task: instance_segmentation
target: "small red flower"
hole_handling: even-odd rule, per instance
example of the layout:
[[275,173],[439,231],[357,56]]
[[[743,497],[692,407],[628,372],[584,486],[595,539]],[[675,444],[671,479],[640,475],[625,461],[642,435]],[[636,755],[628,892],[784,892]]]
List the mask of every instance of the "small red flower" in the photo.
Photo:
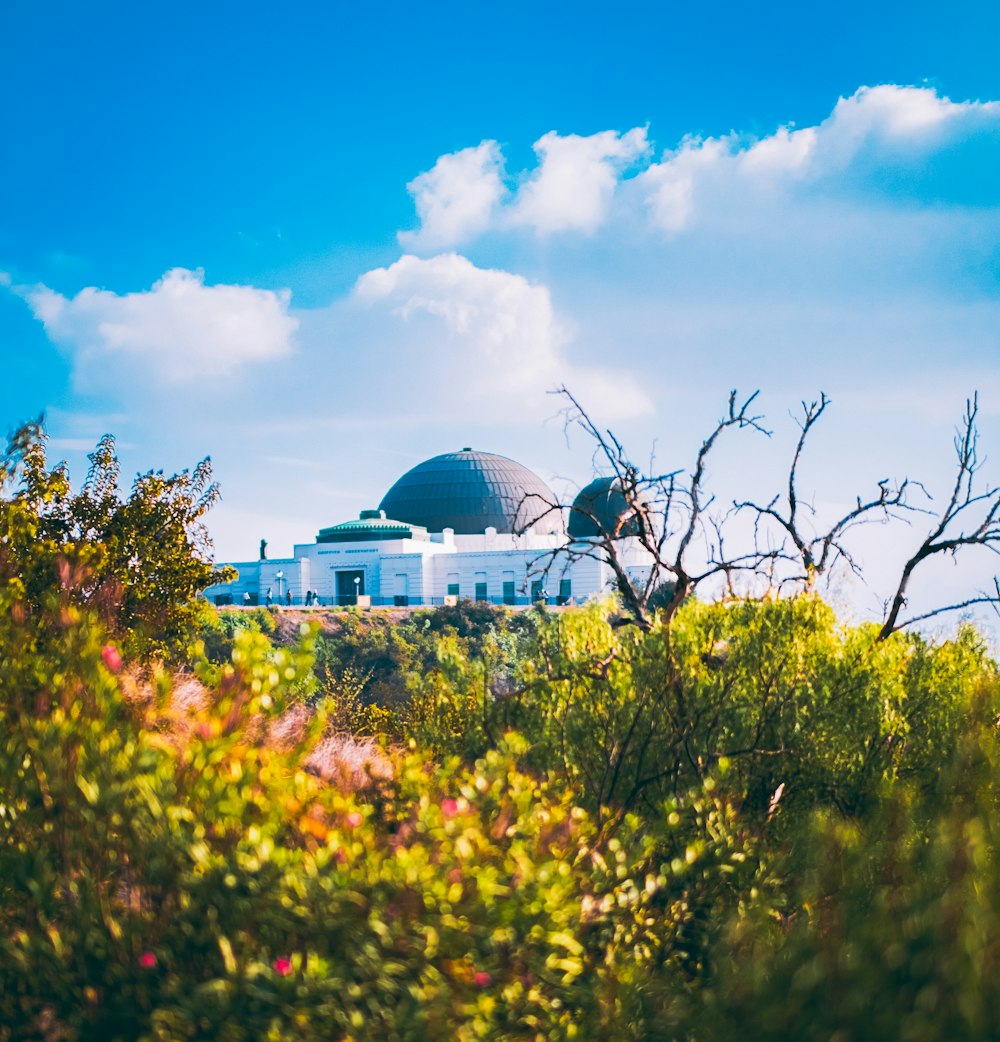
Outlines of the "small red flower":
[[285,977],[291,974],[293,969],[291,961],[285,957],[279,957],[273,961],[272,966],[275,972],[280,976]]
[[456,816],[459,812],[459,805],[456,799],[449,797],[442,800],[441,805],[441,809],[444,816],[448,818]]
[[120,652],[115,646],[108,644],[102,650],[102,657],[105,664],[109,670],[116,673],[121,669],[122,663],[122,658]]
[[348,827],[352,828],[359,828],[363,823],[363,815],[358,811],[352,811],[346,815],[345,821]]
[[492,977],[487,971],[478,971],[474,977],[474,982],[477,987],[482,988],[488,987],[492,982]]
[[139,957],[138,961],[140,966],[144,969],[149,970],[156,969],[158,962],[156,955],[150,951],[144,951]]

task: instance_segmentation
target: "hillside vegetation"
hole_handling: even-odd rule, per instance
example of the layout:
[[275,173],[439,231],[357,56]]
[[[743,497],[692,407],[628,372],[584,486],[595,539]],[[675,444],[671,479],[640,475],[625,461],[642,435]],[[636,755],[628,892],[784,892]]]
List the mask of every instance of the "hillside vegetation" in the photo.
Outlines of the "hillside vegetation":
[[[405,615],[341,614],[320,627],[275,612],[210,609],[192,600],[187,577],[207,567],[186,537],[193,501],[184,483],[156,485],[154,503],[182,501],[139,539],[130,526],[149,490],[144,484],[130,513],[109,493],[102,528],[73,529],[81,507],[34,456],[33,498],[21,493],[32,446],[8,456],[0,535],[0,1039],[403,1040],[1000,1039],[1000,1011],[991,996],[1000,943],[997,667],[976,631],[961,626],[949,641],[843,623],[818,596],[686,602],[642,627],[625,624],[618,601],[515,614],[475,604]],[[192,562],[159,590],[132,591],[164,544]],[[106,547],[114,538],[135,548],[126,558]]]

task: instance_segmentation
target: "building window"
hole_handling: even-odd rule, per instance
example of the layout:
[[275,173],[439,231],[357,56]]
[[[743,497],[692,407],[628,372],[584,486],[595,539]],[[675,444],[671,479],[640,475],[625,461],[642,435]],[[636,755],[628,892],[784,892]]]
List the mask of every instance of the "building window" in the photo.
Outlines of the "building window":
[[572,580],[569,578],[562,578],[559,584],[558,604],[563,605],[567,604],[572,599]]
[[485,601],[488,599],[487,586],[487,576],[485,572],[477,572],[475,575],[475,599],[478,601]]
[[453,583],[449,583],[447,587],[447,595],[449,596],[460,597],[460,587],[459,583],[455,582]]
[[502,584],[503,604],[512,605],[516,603],[516,597],[515,576],[513,571],[504,571],[502,574]]

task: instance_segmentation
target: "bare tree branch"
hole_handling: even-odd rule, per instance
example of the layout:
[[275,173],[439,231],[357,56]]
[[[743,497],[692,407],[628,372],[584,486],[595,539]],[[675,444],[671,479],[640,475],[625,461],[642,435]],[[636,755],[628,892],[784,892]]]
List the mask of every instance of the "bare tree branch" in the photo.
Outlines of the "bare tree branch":
[[[718,575],[731,585],[734,573],[758,569],[775,554],[750,552],[731,559],[725,556],[719,523],[708,513],[714,499],[706,488],[708,459],[720,436],[729,429],[750,429],[769,435],[753,408],[758,392],[741,401],[735,390],[730,393],[726,411],[699,448],[689,480],[681,481],[683,470],[648,474],[633,463],[621,441],[610,431],[599,427],[567,387],[555,392],[567,403],[562,411],[565,428],[579,427],[594,444],[594,469],[607,475],[610,495],[620,496],[623,508],[612,521],[595,504],[593,509],[579,499],[568,509],[592,525],[595,535],[544,554],[541,571],[547,573],[560,565],[567,570],[575,561],[585,558],[601,561],[610,568],[628,621],[648,630],[652,624],[651,600],[658,591],[668,591],[661,608],[669,618],[698,585]],[[711,546],[706,565],[698,570],[688,562],[697,536],[705,534]],[[567,509],[562,503],[543,504],[543,514]],[[638,548],[646,564],[640,569],[631,559]]]
[[[910,526],[917,514],[934,517],[933,527],[905,564],[893,596],[887,600],[880,641],[900,629],[952,611],[984,604],[1000,608],[1000,589],[904,618],[910,579],[923,561],[948,552],[954,556],[966,547],[980,546],[1000,555],[1000,486],[977,490],[978,454],[978,396],[969,399],[954,441],[957,469],[951,495],[940,514],[913,500],[916,495],[932,500],[924,484],[906,476],[900,481],[883,478],[869,497],[856,496],[853,506],[819,532],[814,531],[815,510],[801,494],[801,471],[809,439],[831,402],[825,392],[815,401],[803,401],[797,420],[799,431],[789,465],[785,490],[767,501],[733,501],[731,511],[721,515],[707,486],[708,463],[721,435],[731,428],[747,428],[769,435],[753,408],[757,393],[743,400],[731,391],[726,410],[699,447],[691,471],[677,470],[661,473],[635,466],[621,441],[610,431],[599,427],[567,387],[555,391],[565,402],[562,414],[566,431],[578,427],[594,444],[594,470],[606,475],[608,498],[617,497],[612,511],[578,496],[571,507],[556,501],[536,504],[535,516],[568,510],[594,534],[539,554],[538,570],[543,576],[560,567],[566,572],[578,561],[589,558],[608,567],[622,602],[623,620],[648,630],[658,609],[669,620],[689,595],[702,584],[718,580],[729,597],[758,576],[779,593],[789,586],[809,590],[840,565],[863,579],[862,566],[852,553],[848,538],[857,526],[898,521]],[[725,537],[732,516],[747,510],[753,517],[752,546],[731,551]]]
[[[824,392],[818,401],[802,402],[802,419],[798,422],[800,431],[789,468],[784,510],[779,509],[780,494],[763,506],[753,501],[735,502],[736,510],[749,510],[755,513],[755,532],[759,533],[761,520],[772,520],[791,542],[803,567],[803,575],[792,580],[811,590],[820,576],[827,574],[842,559],[855,575],[861,576],[861,569],[843,542],[844,535],[858,525],[878,520],[900,519],[902,512],[920,510],[907,501],[911,486],[925,491],[920,483],[906,479],[894,486],[887,477],[878,482],[878,494],[866,501],[858,496],[854,507],[836,521],[823,534],[811,535],[804,531],[800,511],[802,504],[798,489],[799,468],[809,435],[830,404],[830,400]],[[809,506],[809,514],[816,512]]]
[[[955,555],[964,547],[979,546],[1000,554],[1000,487],[987,487],[984,492],[975,493],[975,479],[981,465],[978,455],[978,392],[971,399],[967,399],[964,417],[954,439],[957,467],[955,481],[950,498],[935,525],[905,564],[877,639],[884,640],[901,627],[942,613],[976,604],[1000,605],[1000,586],[994,595],[985,595],[914,617],[901,624],[899,617],[907,602],[907,590],[914,572],[924,561],[941,554]],[[978,508],[982,511],[979,517],[968,529],[960,524]]]
[[960,602],[932,609],[921,614],[910,617],[896,624],[895,630],[900,630],[920,622],[951,612],[960,610],[979,605],[990,605],[996,613],[1000,616],[1000,579],[994,577],[995,593],[984,593]]

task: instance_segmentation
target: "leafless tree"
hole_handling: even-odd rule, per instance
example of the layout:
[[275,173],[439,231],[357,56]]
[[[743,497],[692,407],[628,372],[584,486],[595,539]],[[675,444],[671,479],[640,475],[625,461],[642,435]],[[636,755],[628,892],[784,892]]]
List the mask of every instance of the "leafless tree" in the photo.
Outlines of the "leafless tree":
[[1000,581],[994,576],[992,591],[984,592],[960,602],[941,606],[901,620],[900,616],[907,603],[907,591],[914,572],[924,562],[939,555],[950,555],[954,558],[961,549],[977,546],[1000,555],[1000,487],[987,486],[978,492],[976,479],[981,466],[978,451],[978,392],[967,401],[965,413],[954,439],[957,468],[955,482],[948,502],[936,518],[936,522],[903,567],[895,592],[887,605],[886,617],[878,637],[883,641],[897,630],[945,613],[980,605],[989,605],[996,609],[1000,608]]
[[794,555],[802,564],[802,573],[786,577],[783,581],[811,591],[821,576],[828,575],[835,565],[842,561],[857,575],[861,576],[861,568],[846,546],[844,538],[850,530],[866,523],[902,518],[903,513],[920,509],[908,503],[908,494],[913,486],[924,492],[923,486],[907,478],[894,485],[888,478],[878,481],[878,493],[866,500],[858,496],[853,507],[821,533],[813,535],[804,529],[803,513],[814,519],[816,513],[814,507],[801,499],[798,488],[799,469],[808,437],[831,401],[824,392],[818,401],[802,402],[802,418],[798,423],[800,431],[789,468],[787,486],[784,495],[777,493],[765,506],[751,500],[733,503],[736,511],[751,511],[755,516],[755,534],[760,542],[762,526],[771,521],[792,545]]
[[[730,583],[734,573],[759,571],[777,552],[755,550],[732,557],[724,555],[720,523],[707,514],[715,499],[705,488],[708,459],[720,436],[729,429],[749,429],[770,436],[752,410],[758,391],[741,401],[736,390],[730,392],[726,411],[700,446],[690,475],[685,479],[683,470],[647,475],[632,460],[623,445],[610,430],[600,428],[566,386],[555,392],[564,399],[563,419],[566,428],[581,428],[594,444],[594,467],[611,479],[611,489],[624,500],[624,508],[610,531],[605,513],[577,502],[571,509],[593,523],[596,537],[572,543],[548,555],[543,569],[568,568],[576,561],[586,557],[604,562],[611,568],[627,619],[646,631],[653,625],[651,603],[657,591],[667,591],[657,606],[669,619],[692,592],[706,581],[723,575]],[[649,565],[640,571],[628,568],[627,543],[634,541],[645,553]],[[691,563],[692,546],[699,534],[705,537],[709,550],[697,565]],[[565,503],[535,503],[534,517],[567,510]]]
[[911,502],[909,496],[916,489],[929,503],[932,499],[922,483],[909,478],[893,484],[888,478],[878,482],[878,493],[866,500],[858,496],[854,506],[820,534],[810,535],[803,528],[803,510],[815,517],[813,508],[802,504],[797,487],[799,468],[808,437],[830,402],[824,393],[817,402],[803,403],[799,437],[793,455],[783,504],[780,493],[764,506],[751,501],[733,504],[737,509],[754,511],[758,534],[762,522],[772,521],[789,540],[803,566],[802,573],[786,578],[800,588],[811,589],[842,560],[859,577],[863,571],[844,543],[844,537],[852,528],[875,521],[910,521],[914,513],[933,516],[933,527],[904,565],[895,592],[886,603],[886,615],[878,638],[882,641],[900,628],[949,612],[982,605],[1000,606],[1000,583],[994,578],[993,589],[951,604],[942,605],[901,620],[911,579],[919,564],[941,553],[955,555],[964,548],[980,546],[1000,554],[1000,487],[976,491],[976,475],[980,468],[978,453],[978,395],[967,401],[965,413],[954,440],[957,464],[955,484],[947,504],[940,513]]
[[[634,463],[621,442],[611,431],[599,427],[567,387],[554,392],[564,400],[563,418],[566,429],[580,428],[594,444],[594,470],[605,474],[621,508],[610,527],[608,513],[579,497],[570,509],[591,522],[595,535],[552,550],[539,560],[542,574],[568,568],[584,557],[608,564],[622,601],[625,619],[648,631],[656,608],[670,618],[693,591],[708,580],[721,580],[732,594],[736,575],[765,576],[771,589],[811,590],[841,563],[862,577],[862,566],[849,550],[847,537],[856,527],[873,522],[911,524],[916,516],[932,516],[932,528],[903,566],[894,594],[887,600],[880,641],[898,630],[948,612],[989,604],[1000,613],[1000,579],[993,579],[991,590],[903,618],[912,575],[925,560],[978,545],[1000,555],[1000,487],[978,488],[978,395],[969,399],[954,441],[958,471],[949,500],[940,513],[930,509],[931,497],[922,483],[906,476],[900,482],[882,478],[871,497],[857,497],[850,509],[818,533],[811,529],[817,511],[800,493],[800,470],[809,437],[831,402],[824,392],[817,401],[804,402],[785,489],[764,504],[753,500],[735,501],[727,514],[711,510],[715,499],[706,488],[707,461],[720,436],[729,429],[748,429],[769,435],[753,408],[757,392],[742,401],[734,390],[729,396],[727,409],[700,446],[690,472],[647,473]],[[754,518],[752,548],[732,554],[726,547],[725,530],[734,514],[750,512]],[[531,503],[531,518],[567,511],[568,504],[548,501]],[[629,554],[636,545],[644,552],[645,568],[629,568]],[[916,492],[924,499],[920,504],[911,501]]]

